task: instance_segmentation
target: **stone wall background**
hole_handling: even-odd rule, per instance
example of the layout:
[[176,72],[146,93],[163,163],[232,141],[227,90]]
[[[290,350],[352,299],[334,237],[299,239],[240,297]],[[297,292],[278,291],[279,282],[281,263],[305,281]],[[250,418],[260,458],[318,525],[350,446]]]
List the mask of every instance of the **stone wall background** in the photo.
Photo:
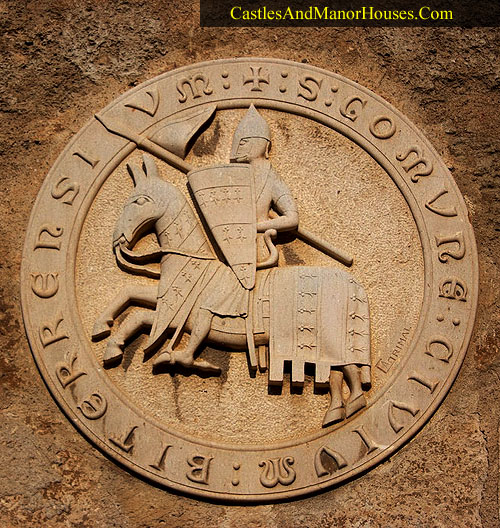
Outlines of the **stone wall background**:
[[[264,527],[496,527],[499,522],[499,446],[500,318],[499,269],[500,61],[500,30],[492,28],[472,29],[406,28],[200,29],[197,1],[113,0],[16,1],[0,1],[1,56],[0,107],[0,151],[2,158],[0,230],[4,251],[0,264],[1,289],[0,306],[0,527],[40,527]],[[398,108],[424,132],[447,163],[467,203],[478,243],[481,293],[476,327],[464,365],[448,397],[422,431],[392,458],[360,478],[311,498],[267,506],[231,506],[194,500],[153,486],[126,472],[89,445],[63,415],[45,387],[29,351],[21,317],[18,278],[25,230],[35,197],[48,170],[70,139],[94,113],[129,88],[167,70],[195,62],[237,56],[266,56],[302,61],[339,73],[371,89]]]

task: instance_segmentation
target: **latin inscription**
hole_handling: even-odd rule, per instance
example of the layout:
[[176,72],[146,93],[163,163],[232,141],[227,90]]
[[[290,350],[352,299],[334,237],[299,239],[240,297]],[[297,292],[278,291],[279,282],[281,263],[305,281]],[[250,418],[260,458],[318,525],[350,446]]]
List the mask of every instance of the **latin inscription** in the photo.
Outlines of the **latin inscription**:
[[418,182],[420,177],[432,175],[431,174],[433,170],[433,165],[431,161],[423,155],[422,150],[417,146],[411,146],[409,149],[396,155],[396,159],[401,162],[402,166],[406,173],[410,173],[413,169],[417,169],[412,174],[410,178],[413,183]]
[[390,401],[388,405],[388,419],[391,426],[395,433],[399,433],[404,427],[404,426],[397,418],[395,414],[395,408],[408,413],[414,418],[419,411],[419,408],[408,404],[394,401]]
[[367,101],[359,96],[355,95],[348,98],[343,103],[340,108],[340,113],[349,120],[353,122],[359,117],[360,113],[366,105]]
[[64,231],[62,227],[56,226],[49,224],[43,224],[40,229],[35,246],[34,247],[35,250],[41,248],[49,249],[60,250],[61,245],[61,241],[59,239],[62,235]]
[[263,460],[258,465],[263,468],[260,477],[260,481],[263,486],[267,488],[272,488],[280,484],[287,486],[293,483],[296,477],[296,472],[292,467],[295,461],[293,457],[289,456],[281,457]]
[[[327,446],[322,446],[316,453],[314,463],[315,470],[318,477],[321,477],[332,474],[335,471],[343,468],[347,466],[348,464],[344,457],[339,453],[331,448]],[[325,458],[329,459],[335,463],[336,469],[329,470],[326,466],[326,464],[323,460]]]
[[134,433],[138,426],[133,426],[130,430],[121,437],[110,437],[109,440],[117,447],[126,453],[130,453],[134,447],[133,439]]
[[443,362],[448,363],[453,354],[453,348],[451,344],[446,338],[442,337],[433,337],[428,343],[426,349],[425,354],[430,356]]
[[356,433],[360,438],[367,449],[366,454],[367,455],[380,448],[380,447],[374,440],[369,433],[365,430],[364,425],[360,425],[359,427],[353,430],[353,433]]
[[96,420],[102,417],[106,413],[107,409],[107,401],[100,393],[96,392],[91,394],[88,398],[82,401],[77,407],[84,417],[90,420]]
[[69,205],[73,205],[74,200],[78,194],[80,188],[79,184],[73,181],[68,177],[62,177],[53,187],[51,191],[51,196],[58,200],[62,200],[62,203]]
[[435,380],[430,380],[422,375],[415,372],[412,372],[408,378],[409,381],[415,381],[429,390],[432,395],[439,384],[439,381]]
[[75,351],[71,351],[66,354],[65,362],[60,362],[56,364],[56,376],[63,389],[87,373],[78,368],[75,364],[77,360],[77,355]]
[[432,212],[441,216],[446,217],[454,217],[458,214],[456,209],[454,206],[438,207],[436,202],[442,197],[449,193],[445,188],[439,192],[433,198],[429,200],[425,203],[425,207]]
[[456,260],[459,260],[463,258],[465,254],[465,243],[462,230],[452,235],[436,235],[435,238],[436,245],[439,249],[440,246],[446,246],[440,249],[438,255],[439,260],[444,263],[448,262],[449,258],[450,257]]
[[297,96],[311,102],[316,100],[318,96],[322,83],[322,79],[318,79],[310,75],[306,75],[298,79],[299,87]]
[[70,337],[60,328],[64,320],[62,316],[56,318],[55,322],[51,323],[50,322],[42,324],[39,330],[39,335],[41,343],[44,348],[54,343],[67,338]]
[[370,123],[369,128],[370,131],[373,136],[379,139],[389,139],[395,134],[396,130],[396,125],[390,117],[383,115],[374,118],[374,120]]
[[145,92],[150,99],[144,105],[142,101],[137,103],[135,100],[125,104],[124,106],[141,111],[147,114],[152,117],[156,114],[159,106],[160,98],[159,92],[157,88],[153,88]]
[[204,484],[208,484],[210,465],[213,459],[212,456],[195,455],[188,458],[187,462],[190,467],[185,476],[191,481],[197,483]]
[[163,471],[165,468],[165,462],[167,455],[168,450],[173,446],[169,444],[163,447],[162,448],[161,453],[158,459],[155,463],[151,464],[150,463],[150,467],[157,470],[158,471]]
[[182,103],[186,102],[188,98],[197,99],[205,95],[211,95],[213,92],[209,79],[204,73],[197,73],[191,76],[181,77],[177,83],[177,90],[179,94],[178,102]]
[[85,151],[80,149],[80,150],[73,152],[73,155],[77,157],[89,165],[92,169],[96,166],[99,161],[99,159],[92,158],[90,154],[89,154]]
[[59,286],[58,273],[31,273],[31,286],[32,290],[38,297],[43,298],[49,298],[53,296],[57,293]]
[[440,285],[439,290],[439,296],[449,299],[458,300],[463,302],[467,302],[467,287],[465,282],[455,277],[451,277],[443,280]]

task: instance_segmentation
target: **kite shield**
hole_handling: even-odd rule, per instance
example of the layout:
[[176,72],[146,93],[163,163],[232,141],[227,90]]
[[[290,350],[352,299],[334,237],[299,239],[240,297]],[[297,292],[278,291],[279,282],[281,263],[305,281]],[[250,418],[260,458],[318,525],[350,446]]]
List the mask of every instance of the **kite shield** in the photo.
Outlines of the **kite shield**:
[[256,211],[253,175],[249,166],[245,164],[227,164],[194,170],[188,173],[188,179],[196,201],[213,236],[222,253],[243,287],[249,290],[255,286],[256,262]]

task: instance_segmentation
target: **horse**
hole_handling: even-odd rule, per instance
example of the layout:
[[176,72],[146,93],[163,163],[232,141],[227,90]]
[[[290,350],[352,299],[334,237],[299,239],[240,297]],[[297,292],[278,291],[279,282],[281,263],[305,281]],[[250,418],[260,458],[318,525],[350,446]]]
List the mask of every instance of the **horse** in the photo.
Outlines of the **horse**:
[[[219,368],[200,357],[187,359],[184,353],[175,347],[183,331],[193,336],[196,332],[197,316],[204,299],[222,287],[220,277],[232,276],[232,270],[214,250],[197,213],[184,194],[174,185],[159,176],[155,161],[151,156],[143,154],[143,167],[127,164],[127,169],[134,182],[134,188],[117,222],[113,236],[113,249],[118,266],[125,272],[159,279],[158,284],[150,286],[131,286],[122,290],[96,319],[91,338],[96,341],[109,337],[114,320],[132,304],[148,308],[129,315],[109,339],[103,359],[104,366],[110,368],[120,363],[126,343],[140,333],[149,331],[149,340],[145,348],[145,353],[156,352],[171,337],[167,350],[153,364],[169,362],[172,367],[176,365],[203,370],[214,374],[221,373]],[[350,416],[366,406],[364,391],[370,386],[370,344],[368,300],[363,289],[348,272],[328,267],[300,266],[284,266],[257,271],[256,284],[250,295],[254,313],[253,338],[256,347],[269,347],[269,384],[282,382],[284,363],[292,363],[292,383],[304,383],[304,364],[315,364],[315,383],[329,388],[330,404],[323,421],[325,427]],[[245,319],[247,314],[227,316],[214,314],[204,343],[236,351],[248,351],[248,330]],[[142,237],[151,232],[155,233],[159,249],[148,253],[137,253],[133,248]],[[350,394],[344,403],[342,396],[342,383],[345,378]],[[147,265],[160,259],[159,269]]]

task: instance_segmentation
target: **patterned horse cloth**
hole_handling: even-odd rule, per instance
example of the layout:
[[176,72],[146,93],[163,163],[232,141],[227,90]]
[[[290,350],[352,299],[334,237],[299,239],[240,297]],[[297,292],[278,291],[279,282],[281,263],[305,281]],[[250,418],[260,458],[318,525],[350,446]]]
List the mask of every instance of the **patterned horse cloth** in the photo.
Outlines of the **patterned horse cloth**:
[[270,365],[269,378],[270,383],[280,383],[283,379],[284,362],[290,361],[292,366],[292,382],[300,383],[304,381],[304,369],[306,362],[316,365],[315,381],[318,385],[328,383],[331,368],[352,364],[370,366],[370,321],[368,300],[363,288],[349,273],[332,268],[310,267],[299,266],[274,269],[271,274],[271,296],[269,360]]

